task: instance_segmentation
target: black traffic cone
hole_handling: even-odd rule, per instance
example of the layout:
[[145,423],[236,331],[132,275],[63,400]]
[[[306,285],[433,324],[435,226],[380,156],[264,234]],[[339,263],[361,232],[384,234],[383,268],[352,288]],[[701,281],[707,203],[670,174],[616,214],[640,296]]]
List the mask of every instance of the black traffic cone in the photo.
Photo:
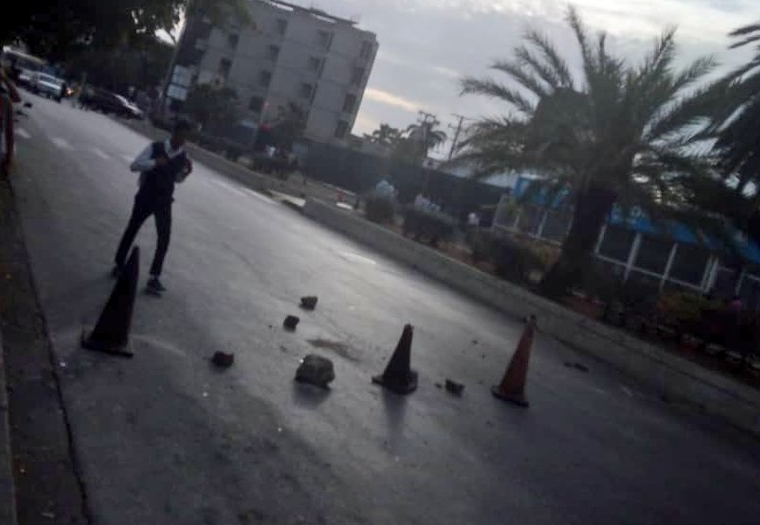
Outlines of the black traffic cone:
[[395,351],[383,374],[372,378],[372,382],[380,385],[398,394],[408,394],[417,389],[417,372],[410,369],[410,357],[413,334],[413,327],[407,323],[404,329]]
[[133,354],[129,340],[129,335],[139,273],[139,247],[134,247],[127,262],[120,275],[108,301],[100,316],[95,327],[90,334],[82,333],[81,347],[88,349],[132,358]]

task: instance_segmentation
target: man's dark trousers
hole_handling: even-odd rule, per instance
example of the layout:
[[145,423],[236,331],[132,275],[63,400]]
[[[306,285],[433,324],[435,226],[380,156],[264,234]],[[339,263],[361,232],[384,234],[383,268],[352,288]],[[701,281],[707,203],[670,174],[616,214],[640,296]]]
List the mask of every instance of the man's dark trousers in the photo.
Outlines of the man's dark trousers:
[[157,276],[161,274],[164,259],[168,249],[171,231],[171,210],[172,204],[171,200],[157,199],[140,190],[136,196],[131,216],[129,222],[121,240],[116,256],[115,261],[118,266],[122,266],[125,262],[130,248],[139,230],[144,222],[150,215],[154,216],[158,238],[156,250],[150,271],[150,275]]

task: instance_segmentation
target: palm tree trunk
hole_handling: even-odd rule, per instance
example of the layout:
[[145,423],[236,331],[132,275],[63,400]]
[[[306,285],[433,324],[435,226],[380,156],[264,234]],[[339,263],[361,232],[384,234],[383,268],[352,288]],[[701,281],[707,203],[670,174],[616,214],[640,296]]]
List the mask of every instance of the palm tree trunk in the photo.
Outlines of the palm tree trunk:
[[571,228],[563,244],[561,255],[557,261],[547,273],[541,284],[541,292],[546,296],[552,298],[559,298],[568,292],[572,287],[580,282],[584,272],[589,268],[590,259],[602,227],[608,217],[616,198],[615,193],[605,188],[598,186],[590,186],[584,192],[577,195],[574,206],[573,221]]

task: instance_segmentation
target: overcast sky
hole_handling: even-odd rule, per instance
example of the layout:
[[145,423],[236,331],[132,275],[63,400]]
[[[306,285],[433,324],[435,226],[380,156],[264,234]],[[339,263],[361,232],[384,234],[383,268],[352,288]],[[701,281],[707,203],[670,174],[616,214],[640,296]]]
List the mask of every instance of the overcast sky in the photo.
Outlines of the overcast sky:
[[[317,7],[335,15],[358,19],[360,27],[375,33],[381,45],[354,130],[356,134],[369,132],[384,122],[402,128],[414,122],[420,109],[437,114],[445,126],[455,122],[452,112],[474,117],[497,112],[502,108],[483,99],[459,96],[458,79],[463,75],[485,75],[492,59],[510,57],[524,30],[531,26],[546,33],[575,59],[576,47],[564,19],[568,3],[556,0],[294,0],[300,5]],[[727,33],[736,27],[760,21],[760,0],[576,0],[572,3],[577,7],[589,29],[607,31],[612,38],[612,48],[636,60],[650,47],[656,35],[669,25],[677,25],[680,63],[707,54],[714,54],[726,70],[748,57],[748,51],[728,51]]]

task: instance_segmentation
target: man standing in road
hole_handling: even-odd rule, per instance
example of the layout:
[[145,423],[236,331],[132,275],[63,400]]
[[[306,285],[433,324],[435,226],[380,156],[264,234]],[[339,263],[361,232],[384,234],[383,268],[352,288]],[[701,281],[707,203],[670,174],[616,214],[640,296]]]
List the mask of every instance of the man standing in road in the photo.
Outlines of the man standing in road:
[[166,290],[159,279],[170,240],[171,222],[171,211],[175,183],[182,183],[192,170],[192,165],[184,150],[185,139],[190,130],[190,124],[184,121],[178,121],[175,125],[171,138],[163,142],[152,143],[137,157],[130,167],[131,171],[140,173],[139,189],[136,195],[130,219],[117,250],[113,275],[118,276],[126,260],[130,248],[141,226],[150,215],[154,216],[158,238],[156,250],[150,270],[150,277],[147,284],[147,290],[157,295]]

